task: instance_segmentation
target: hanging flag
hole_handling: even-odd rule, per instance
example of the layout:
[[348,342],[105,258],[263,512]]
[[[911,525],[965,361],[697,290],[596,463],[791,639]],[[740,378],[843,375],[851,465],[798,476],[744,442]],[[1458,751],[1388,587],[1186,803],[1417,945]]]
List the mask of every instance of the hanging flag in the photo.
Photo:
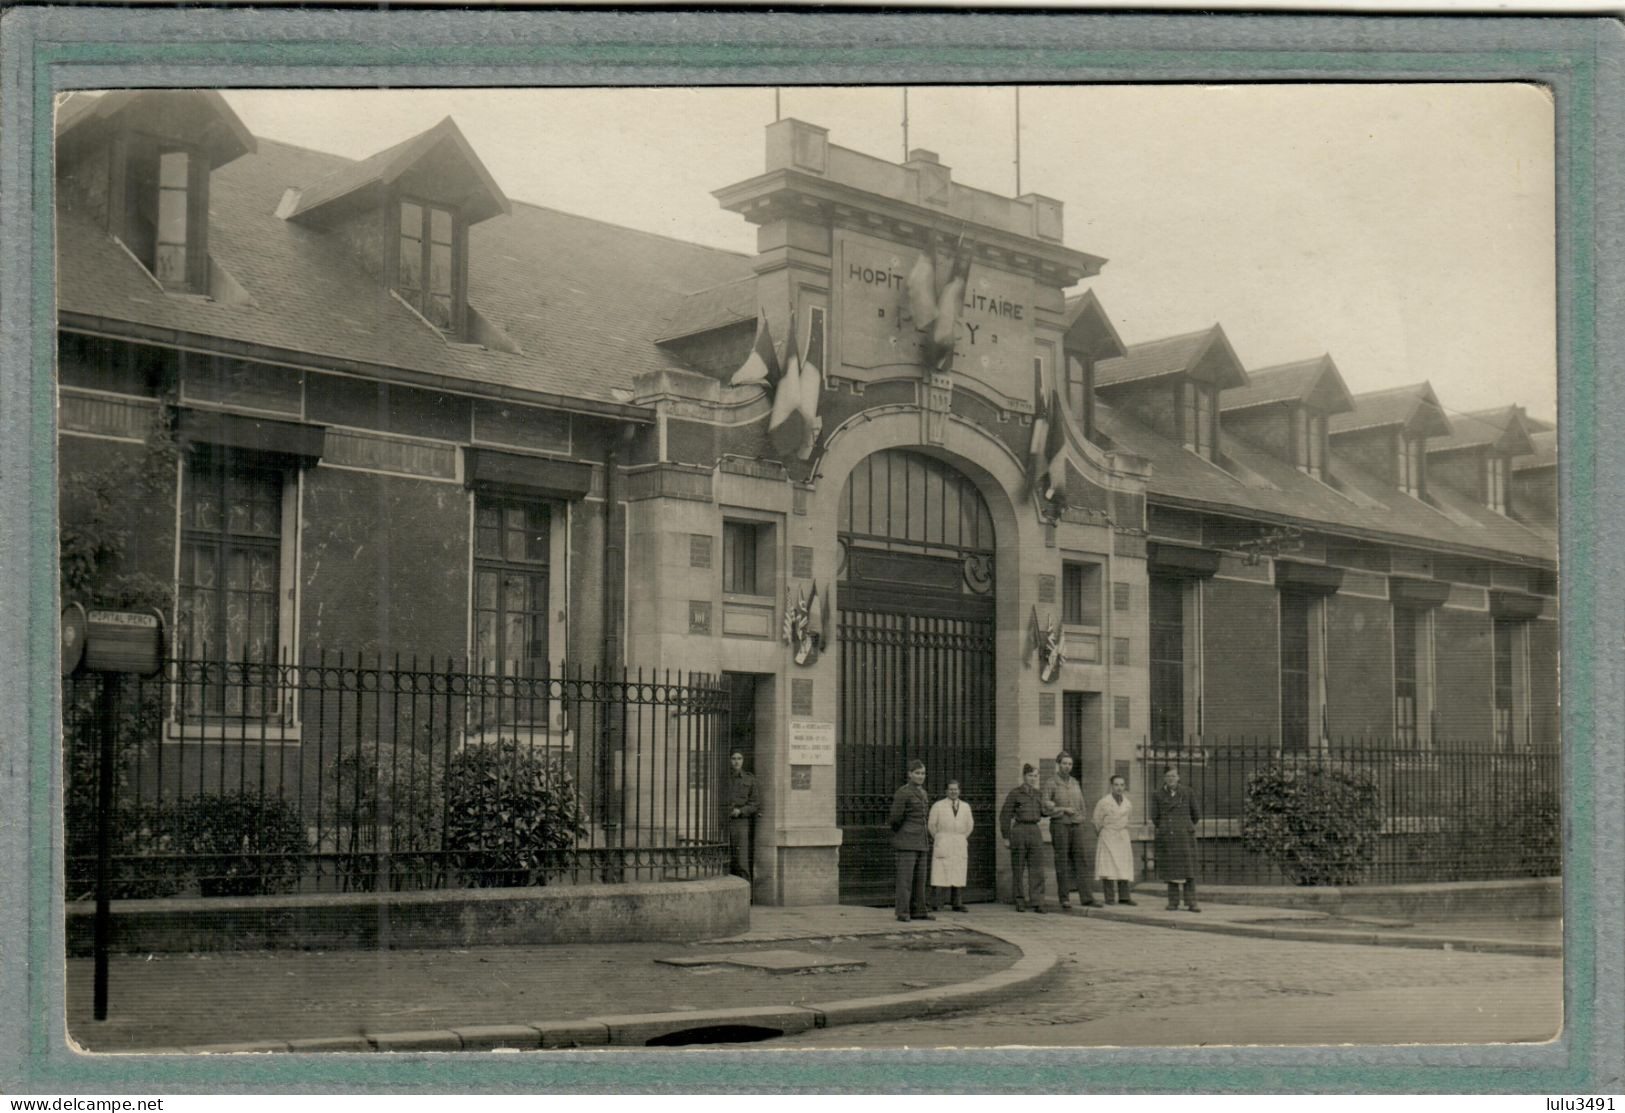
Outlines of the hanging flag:
[[794,647],[793,659],[797,665],[810,665],[816,662],[820,647],[820,636],[816,629],[818,622],[818,612],[816,608],[817,588],[815,581],[811,594],[805,601],[798,604],[801,617],[798,626],[797,635]]
[[831,630],[830,621],[830,609],[829,596],[827,591],[820,597],[819,627],[818,625],[820,645],[826,648],[829,642],[827,631]]
[[929,250],[921,250],[907,278],[905,286],[910,313],[916,330],[923,332],[930,328],[937,316],[938,298],[935,267]]
[[770,327],[765,315],[759,313],[757,333],[751,349],[744,362],[729,380],[731,386],[757,384],[772,385],[780,375],[780,369],[771,334]]
[[773,453],[781,459],[798,450],[803,442],[807,425],[801,411],[801,377],[797,341],[796,317],[792,310],[790,322],[790,334],[783,366],[783,376],[776,386],[768,431]]
[[1029,623],[1027,644],[1023,657],[1024,664],[1030,665],[1033,655],[1036,653],[1041,655],[1043,650],[1043,636],[1034,604],[1031,610]]
[[820,428],[818,412],[823,386],[822,369],[824,362],[824,332],[822,315],[814,313],[805,355],[801,361],[800,372],[799,408],[805,429],[798,453],[799,458],[805,459],[810,455]]
[[1035,362],[1034,369],[1034,412],[1027,464],[1027,479],[1029,491],[1038,491],[1044,474],[1046,461],[1045,448],[1048,443],[1050,416],[1046,399],[1043,392],[1042,375],[1039,365]]
[[1049,423],[1045,448],[1045,469],[1046,483],[1044,493],[1045,499],[1065,501],[1067,446],[1063,420],[1061,416],[1059,396],[1052,391],[1049,400],[1049,409],[1054,418]]
[[821,599],[815,580],[807,603],[808,615],[808,634],[815,644],[815,648],[822,648],[824,641],[824,627],[827,614],[827,598]]
[[957,330],[964,302],[971,262],[971,253],[962,236],[956,245],[949,271],[938,297],[938,307],[932,335],[932,346],[936,357],[934,362],[938,370],[944,373],[951,372]]
[[1052,682],[1058,674],[1060,665],[1065,662],[1065,630],[1058,622],[1052,622],[1045,635],[1045,645],[1042,653],[1043,663],[1040,678],[1045,683]]
[[782,627],[782,639],[785,643],[794,645],[797,639],[801,618],[801,603],[797,600],[792,600],[788,584],[785,590],[785,598],[784,617]]

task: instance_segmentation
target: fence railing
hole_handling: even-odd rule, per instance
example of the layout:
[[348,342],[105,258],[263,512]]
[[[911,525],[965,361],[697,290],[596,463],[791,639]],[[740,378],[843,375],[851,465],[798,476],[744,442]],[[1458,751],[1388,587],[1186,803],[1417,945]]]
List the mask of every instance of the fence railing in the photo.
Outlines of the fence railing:
[[[697,878],[723,874],[729,860],[720,803],[727,769],[727,694],[721,678],[711,674],[564,669],[557,675],[507,675],[462,663],[321,653],[277,665],[174,659],[155,677],[116,681],[112,878],[115,898],[360,891]],[[79,675],[64,682],[65,814],[67,897],[89,896],[96,869],[99,698],[106,676]]]
[[[1137,773],[1147,795],[1163,785],[1165,768],[1177,769],[1181,783],[1194,794],[1202,820],[1196,832],[1199,876],[1211,882],[1241,884],[1326,883],[1326,877],[1258,848],[1268,842],[1266,812],[1300,805],[1317,823],[1337,819],[1317,830],[1314,822],[1273,838],[1275,844],[1296,839],[1313,853],[1317,838],[1321,860],[1348,860],[1357,867],[1337,871],[1338,883],[1398,883],[1555,876],[1561,872],[1561,762],[1559,749],[1436,744],[1426,749],[1364,738],[1332,740],[1309,750],[1284,750],[1265,739],[1194,739],[1179,747],[1140,747]],[[1350,849],[1351,822],[1368,830],[1374,820],[1378,836]],[[1155,878],[1153,845],[1143,847],[1145,876]],[[1354,799],[1357,815],[1342,815],[1338,799]],[[1256,831],[1249,850],[1248,826]]]

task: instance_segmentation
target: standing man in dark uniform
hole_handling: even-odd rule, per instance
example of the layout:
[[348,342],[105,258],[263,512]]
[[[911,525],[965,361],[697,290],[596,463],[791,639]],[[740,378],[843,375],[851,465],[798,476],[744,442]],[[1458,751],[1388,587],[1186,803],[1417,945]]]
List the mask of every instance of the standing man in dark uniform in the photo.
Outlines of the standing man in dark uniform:
[[1041,866],[1042,839],[1038,829],[1039,821],[1049,814],[1039,789],[1037,769],[1029,763],[1023,766],[1023,782],[1010,792],[1000,812],[999,825],[1001,835],[1010,850],[1012,871],[1012,885],[1017,912],[1025,911],[1030,900],[1034,913],[1043,913],[1043,876]]
[[1085,802],[1080,782],[1070,775],[1073,763],[1071,756],[1063,751],[1056,756],[1056,774],[1045,784],[1042,795],[1050,813],[1050,831],[1060,910],[1069,910],[1070,891],[1075,887],[1082,907],[1101,907],[1092,894],[1093,863],[1090,844],[1093,839],[1085,835]]
[[729,817],[728,826],[731,851],[730,873],[748,881],[752,880],[751,838],[753,819],[759,812],[755,775],[744,771],[744,758],[741,752],[735,751],[730,756],[731,772],[729,794]]
[[935,920],[928,907],[927,885],[931,843],[928,831],[929,799],[924,787],[926,769],[923,761],[916,759],[909,762],[908,780],[895,793],[887,821],[893,832],[892,844],[896,857],[895,913],[899,922],[914,919]]
[[1200,820],[1199,810],[1193,794],[1179,783],[1179,771],[1171,766],[1165,769],[1163,789],[1157,791],[1152,797],[1152,821],[1155,826],[1154,850],[1158,875],[1167,883],[1167,910],[1179,909],[1180,883],[1184,883],[1184,902],[1190,912],[1200,912],[1195,893],[1196,852],[1195,829]]

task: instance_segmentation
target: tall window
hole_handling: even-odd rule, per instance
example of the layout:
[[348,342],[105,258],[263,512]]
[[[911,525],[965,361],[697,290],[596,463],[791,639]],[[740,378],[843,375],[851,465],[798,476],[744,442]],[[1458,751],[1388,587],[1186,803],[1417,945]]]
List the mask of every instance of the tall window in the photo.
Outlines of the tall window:
[[1099,627],[1101,623],[1102,603],[1102,573],[1100,565],[1092,562],[1067,561],[1062,564],[1062,617],[1065,624]]
[[475,580],[475,657],[480,669],[505,676],[546,675],[548,666],[550,518],[546,505],[480,496],[476,503]]
[[1326,419],[1324,415],[1312,414],[1300,408],[1294,411],[1295,436],[1296,446],[1295,461],[1298,468],[1318,479],[1324,478],[1325,465]]
[[1398,486],[1407,493],[1420,498],[1425,491],[1424,474],[1424,454],[1425,440],[1420,437],[1409,437],[1402,434],[1398,439]]
[[1279,598],[1281,607],[1279,649],[1282,750],[1303,751],[1308,750],[1310,731],[1311,671],[1311,601],[1308,595],[1295,592],[1282,592]]
[[1075,774],[1081,777],[1088,776],[1087,771],[1099,757],[1102,740],[1102,730],[1100,719],[1099,692],[1065,691],[1062,695],[1062,749],[1073,756],[1078,765]]
[[1495,620],[1493,624],[1493,728],[1496,747],[1503,750],[1512,749],[1515,737],[1515,676],[1514,667],[1517,624],[1506,620]]
[[[189,458],[183,483],[180,575],[178,586],[177,650],[184,659],[210,663],[261,665],[276,663],[279,634],[282,474],[229,465],[210,454]],[[275,694],[269,683],[257,684],[247,676],[239,683],[203,684],[187,691],[185,702],[188,715],[263,716],[275,709]]]
[[1207,459],[1213,459],[1214,437],[1214,392],[1207,384],[1184,382],[1181,386],[1181,425],[1184,445]]
[[1418,671],[1417,650],[1418,612],[1410,608],[1396,607],[1393,615],[1395,719],[1397,744],[1411,748],[1417,745],[1419,738],[1420,689]]
[[1485,458],[1485,481],[1486,501],[1489,508],[1500,513],[1506,513],[1507,506],[1506,501],[1507,476],[1509,462],[1505,456],[1490,455]]
[[400,231],[396,290],[435,327],[454,333],[457,328],[456,304],[454,298],[454,217],[450,210],[441,207],[404,200],[400,206]]
[[764,578],[759,574],[759,550],[763,527],[751,522],[725,521],[723,528],[723,555],[722,559],[723,589],[725,593],[752,595],[766,594]]
[[1093,433],[1093,374],[1092,361],[1069,351],[1066,355],[1068,400],[1073,412],[1077,415],[1086,433]]
[[193,156],[185,150],[165,149],[150,141],[134,143],[127,165],[128,199],[125,233],[128,247],[160,283],[171,289],[189,289],[197,278],[190,254],[194,248],[191,224]]
[[1151,743],[1155,746],[1170,748],[1181,746],[1185,735],[1185,663],[1184,580],[1174,577],[1152,575],[1148,584]]

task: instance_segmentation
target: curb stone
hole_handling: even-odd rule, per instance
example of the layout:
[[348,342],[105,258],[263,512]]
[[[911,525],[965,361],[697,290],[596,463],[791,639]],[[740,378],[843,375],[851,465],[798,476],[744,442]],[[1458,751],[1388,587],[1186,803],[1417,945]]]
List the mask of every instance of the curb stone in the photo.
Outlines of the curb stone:
[[1141,914],[1116,912],[1099,916],[1091,909],[1084,912],[1105,922],[1121,922],[1177,930],[1214,933],[1256,938],[1271,938],[1285,941],[1469,951],[1478,953],[1518,955],[1530,957],[1563,957],[1562,943],[1482,939],[1389,931],[1351,931],[1347,930],[1279,927],[1186,919],[1174,921]]
[[[1018,941],[992,927],[964,928],[958,930],[979,932],[1018,947],[1023,955],[1013,966],[975,980],[906,993],[799,1006],[784,1005],[592,1017],[576,1020],[530,1022],[528,1029],[539,1035],[541,1048],[556,1049],[608,1046],[643,1046],[648,1039],[675,1032],[725,1024],[776,1028],[787,1034],[841,1025],[965,1010],[1007,999],[1045,979],[1058,966],[1058,956],[1048,947],[1031,940]],[[520,1026],[494,1025],[448,1030],[367,1033],[365,1037],[337,1037],[189,1048],[188,1052],[223,1053],[251,1050],[408,1052],[476,1050],[465,1044],[459,1032],[517,1034]]]

